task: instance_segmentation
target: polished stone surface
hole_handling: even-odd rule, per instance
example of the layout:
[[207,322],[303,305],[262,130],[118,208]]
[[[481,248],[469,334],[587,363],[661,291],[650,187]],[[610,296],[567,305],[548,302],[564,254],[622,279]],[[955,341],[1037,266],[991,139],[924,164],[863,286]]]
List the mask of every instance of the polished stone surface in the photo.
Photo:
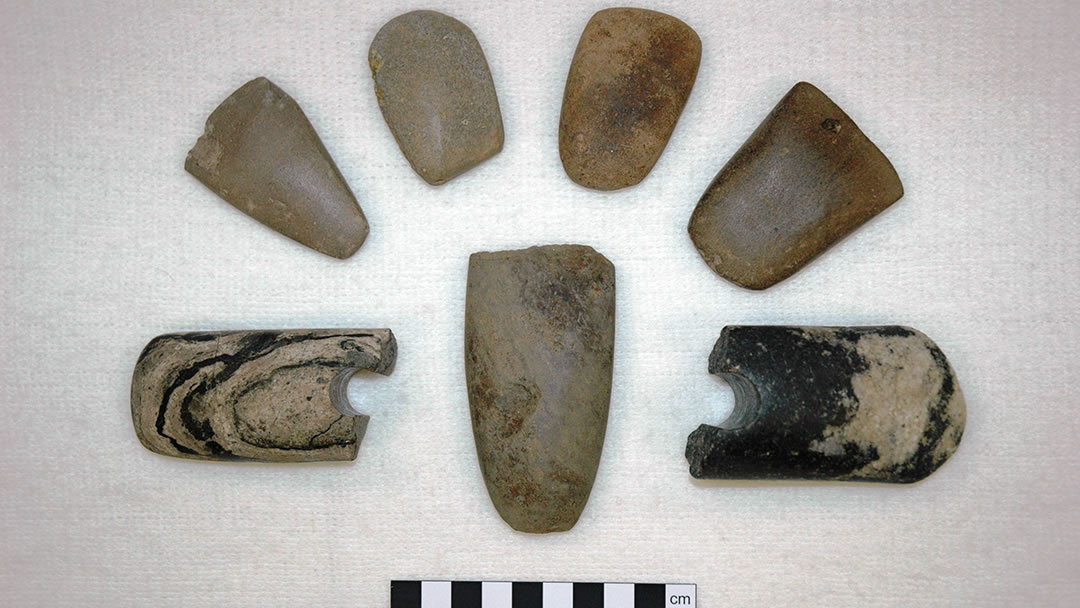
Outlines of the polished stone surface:
[[911,483],[923,479],[939,468],[957,450],[965,427],[966,405],[954,372],[941,349],[920,331],[900,326],[855,327],[726,326],[709,359],[709,372],[725,379],[735,394],[735,410],[721,426],[703,424],[688,437],[686,455],[693,477],[713,479],[798,479]]
[[136,433],[145,448],[163,455],[206,460],[253,460],[287,462],[355,459],[369,417],[352,410],[346,395],[348,380],[360,369],[390,375],[396,359],[396,341],[390,329],[322,329],[308,330],[200,332],[158,335],[145,347],[135,367],[131,389],[131,411]]
[[386,122],[404,155],[417,173],[431,185],[441,184],[497,154],[502,148],[504,139],[502,119],[494,84],[483,50],[470,28],[456,19],[434,11],[422,10],[404,14],[391,20],[380,29],[370,46],[369,59],[378,103]]
[[516,530],[535,533],[566,531],[576,523],[589,498],[603,447],[611,390],[614,337],[615,270],[611,262],[588,246],[556,245],[512,251],[474,253],[470,258],[466,302],[465,333],[466,378],[475,440],[481,468],[492,502],[503,519]]
[[715,272],[739,285],[753,289],[764,289],[792,275],[816,256],[899,199],[904,190],[892,164],[841,109],[813,85],[803,82],[795,85],[717,175],[698,202],[689,224],[689,234],[702,257]]
[[598,11],[586,25],[573,58],[567,79],[560,121],[559,151],[566,174],[581,186],[602,190],[613,190],[638,184],[649,173],[665,148],[694,85],[701,57],[701,42],[695,31],[677,18],[651,10],[631,8],[614,8]]
[[261,77],[248,82],[223,101],[206,121],[205,131],[187,157],[184,168],[233,206],[284,235],[325,254],[342,259],[349,257],[362,245],[368,234],[368,224],[352,192],[299,105],[287,94],[267,79]]

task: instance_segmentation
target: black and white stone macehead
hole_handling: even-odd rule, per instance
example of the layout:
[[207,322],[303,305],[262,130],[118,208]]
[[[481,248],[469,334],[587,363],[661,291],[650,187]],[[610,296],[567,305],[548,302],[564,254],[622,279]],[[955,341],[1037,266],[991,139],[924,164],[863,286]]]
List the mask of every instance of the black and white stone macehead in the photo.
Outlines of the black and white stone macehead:
[[701,425],[688,437],[686,452],[692,477],[710,479],[798,479],[914,483],[935,472],[957,449],[965,426],[966,406],[954,372],[939,346],[918,330],[897,326],[857,327],[730,326],[724,329],[710,357],[709,370],[732,386],[736,408],[722,426]]

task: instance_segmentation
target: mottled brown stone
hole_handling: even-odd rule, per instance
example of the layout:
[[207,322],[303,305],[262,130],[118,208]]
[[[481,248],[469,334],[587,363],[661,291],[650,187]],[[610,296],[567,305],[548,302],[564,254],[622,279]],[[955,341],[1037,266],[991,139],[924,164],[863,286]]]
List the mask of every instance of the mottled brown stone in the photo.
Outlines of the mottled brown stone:
[[423,179],[433,185],[441,184],[495,155],[502,149],[504,138],[501,114],[492,77],[482,49],[473,32],[458,20],[434,11],[419,10],[396,17],[382,27],[370,45],[369,57],[378,103],[386,122],[407,160]]
[[355,459],[369,417],[353,410],[346,396],[348,381],[360,369],[389,375],[396,360],[396,341],[390,329],[321,329],[309,330],[197,332],[157,336],[145,347],[136,365],[131,384],[131,414],[138,438],[147,449],[163,455],[204,460],[253,460],[287,462]]
[[560,120],[559,149],[565,171],[573,181],[583,186],[600,190],[613,190],[637,184],[649,173],[665,148],[694,85],[701,57],[701,42],[695,31],[678,19],[655,11],[631,8],[614,8],[598,11],[585,27],[569,70]]
[[899,199],[903,193],[901,182],[889,161],[841,109],[812,84],[802,82],[795,85],[718,174],[698,202],[689,224],[690,237],[707,264],[717,273],[739,285],[753,289],[764,289],[795,273],[823,251]]
[[352,192],[299,105],[287,94],[267,79],[260,77],[245,84],[225,100],[208,118],[204,132],[186,158],[185,169],[233,206],[280,233],[325,254],[342,259],[349,257],[362,245],[368,234],[368,224]]
[[517,531],[537,533],[569,530],[575,524],[585,506],[594,481],[604,441],[611,388],[614,332],[615,274],[612,263],[588,246],[566,245],[473,254],[470,259],[466,303],[465,336],[466,375],[472,421],[478,457],[491,500],[502,518]]

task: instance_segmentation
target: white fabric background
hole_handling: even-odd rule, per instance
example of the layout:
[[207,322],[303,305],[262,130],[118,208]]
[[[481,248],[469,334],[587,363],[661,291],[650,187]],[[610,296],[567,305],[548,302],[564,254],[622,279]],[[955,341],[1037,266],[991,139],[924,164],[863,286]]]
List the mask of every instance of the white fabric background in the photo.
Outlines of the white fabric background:
[[[8,2],[0,11],[0,341],[0,603],[7,605],[384,606],[391,578],[697,582],[700,606],[811,605],[1080,605],[1078,310],[1080,123],[1076,2],[648,2],[687,21],[704,39],[698,82],[665,154],[642,185],[612,194],[589,191],[569,182],[558,161],[557,124],[565,76],[579,33],[601,2],[500,3],[439,1],[426,3]],[[949,354],[969,403],[967,430],[958,454],[931,478],[915,485],[694,483],[682,455],[686,436],[699,422],[720,420],[731,406],[730,391],[706,372],[706,358],[723,325],[736,323],[907,324],[925,331]],[[471,252],[561,242],[590,243],[614,262],[619,273],[615,378],[606,446],[591,501],[572,532],[542,537],[515,533],[499,519],[487,497],[475,458],[463,374],[462,331],[467,258]],[[356,462],[324,465],[214,464],[163,458],[140,447],[131,425],[128,401],[130,374],[142,346],[155,335],[173,331],[289,327],[392,327],[400,342],[400,360],[391,378],[352,382],[353,401],[373,418]],[[842,106],[895,165],[907,191],[903,199],[789,280],[764,292],[743,291],[713,274],[696,253],[685,229],[691,211],[708,182],[792,84],[805,78]],[[261,73],[299,101],[356,193],[373,229],[365,246],[350,260],[336,261],[291,242],[233,209],[183,171],[183,161],[211,110],[240,84]],[[407,166],[378,111],[366,61],[367,44],[385,21],[415,7],[440,9],[472,26],[490,61],[505,120],[506,147],[497,157],[441,187],[429,187]]]

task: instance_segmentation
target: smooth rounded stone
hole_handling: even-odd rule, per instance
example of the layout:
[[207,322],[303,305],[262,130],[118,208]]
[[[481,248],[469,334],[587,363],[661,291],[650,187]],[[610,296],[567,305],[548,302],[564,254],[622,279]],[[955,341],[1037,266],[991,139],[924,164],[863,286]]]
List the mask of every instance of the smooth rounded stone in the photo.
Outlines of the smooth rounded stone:
[[131,412],[137,435],[145,448],[163,455],[206,460],[253,460],[282,462],[354,460],[368,423],[368,417],[353,410],[347,400],[347,381],[361,369],[389,376],[396,360],[396,341],[390,329],[318,329],[308,330],[202,332],[159,335],[145,347],[134,369],[131,391]]
[[396,17],[382,27],[371,44],[369,58],[378,103],[386,122],[407,160],[423,179],[433,185],[441,184],[492,157],[502,149],[504,138],[502,119],[493,81],[483,50],[472,31],[458,20],[434,11],[419,10]]
[[938,346],[918,330],[897,326],[853,327],[728,326],[723,331],[709,359],[709,372],[723,378],[734,389],[735,409],[722,426],[701,425],[687,438],[686,453],[692,477],[713,479],[797,479],[913,483],[936,471],[957,449],[965,427],[966,406],[953,369]]
[[655,11],[632,8],[612,8],[596,12],[584,29],[569,69],[560,120],[559,151],[565,171],[574,182],[586,187],[601,190],[613,190],[634,185],[642,181],[662,154],[693,88],[701,57],[701,41],[694,30],[678,19]]
[[604,441],[611,390],[614,335],[615,273],[612,263],[587,245],[554,245],[511,251],[474,253],[470,258],[466,303],[465,334],[466,375],[473,428],[480,465],[492,502],[503,519],[516,530],[533,533],[564,531],[573,527],[585,506],[594,481]]
[[689,224],[689,234],[702,257],[715,272],[738,285],[753,289],[764,289],[792,275],[820,253],[902,197],[904,188],[890,162],[837,105],[811,84],[800,82],[793,87],[714,179],[697,204]]
[[359,249],[368,235],[369,226],[352,192],[299,105],[288,95],[266,78],[259,77],[242,86],[219,105],[206,121],[205,132],[187,156],[184,168],[233,206],[280,233],[322,253],[341,259],[349,257]]

